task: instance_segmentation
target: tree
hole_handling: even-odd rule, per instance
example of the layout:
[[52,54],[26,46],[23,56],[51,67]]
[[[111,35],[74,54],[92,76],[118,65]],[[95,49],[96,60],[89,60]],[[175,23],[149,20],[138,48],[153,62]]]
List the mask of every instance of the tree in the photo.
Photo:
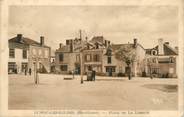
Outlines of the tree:
[[124,45],[117,49],[117,51],[115,53],[115,57],[119,60],[126,63],[127,65],[127,66],[128,72],[127,70],[129,81],[131,78],[131,69],[130,65],[133,64],[134,60],[135,62],[136,56],[136,52],[133,46],[129,44],[128,45]]

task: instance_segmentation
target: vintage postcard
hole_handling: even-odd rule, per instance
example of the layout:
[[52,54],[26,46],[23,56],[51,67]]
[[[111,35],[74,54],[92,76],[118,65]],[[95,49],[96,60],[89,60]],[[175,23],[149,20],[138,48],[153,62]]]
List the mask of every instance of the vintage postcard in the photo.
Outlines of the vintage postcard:
[[170,0],[160,1],[156,0],[144,1],[146,0],[118,1],[107,0],[97,1],[82,0],[77,1],[41,0],[36,1],[32,0],[27,1],[23,0],[7,1],[9,0],[1,0],[0,3],[1,10],[0,11],[1,20],[0,25],[1,64],[1,93],[0,97],[1,101],[0,112],[2,117],[28,117],[32,116],[37,117],[79,117],[83,116],[90,117],[153,117],[182,117],[183,113],[183,72],[183,59],[184,9],[182,0],[176,0],[174,3]]

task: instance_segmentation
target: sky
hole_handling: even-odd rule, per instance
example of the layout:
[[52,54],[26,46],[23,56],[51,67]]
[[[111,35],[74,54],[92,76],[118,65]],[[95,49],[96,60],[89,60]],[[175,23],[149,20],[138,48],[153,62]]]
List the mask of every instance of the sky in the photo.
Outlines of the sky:
[[171,47],[177,46],[178,42],[178,11],[177,7],[171,6],[10,6],[9,11],[9,38],[15,37],[19,33],[23,34],[23,36],[39,41],[39,38],[41,35],[45,37],[45,43],[50,46],[54,50],[58,48],[60,43],[65,43],[65,39],[71,39],[79,36],[79,29],[83,30],[82,31],[83,38],[87,36],[90,40],[94,36],[101,36],[115,44],[133,42],[133,38],[137,38],[139,43],[145,48],[151,48],[158,44],[158,38],[163,38],[165,41],[170,42]]

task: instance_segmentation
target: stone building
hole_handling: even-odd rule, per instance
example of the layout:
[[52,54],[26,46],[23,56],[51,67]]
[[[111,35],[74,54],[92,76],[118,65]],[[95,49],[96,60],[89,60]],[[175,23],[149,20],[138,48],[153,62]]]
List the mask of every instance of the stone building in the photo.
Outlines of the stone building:
[[178,49],[177,47],[173,48],[169,45],[169,42],[163,42],[163,39],[159,39],[158,41],[158,45],[153,48],[149,49],[146,49],[146,64],[147,62],[146,68],[146,72],[148,76],[153,75],[151,76],[158,77],[177,77],[177,69],[178,53]]
[[98,75],[103,73],[103,56],[105,52],[107,47],[110,45],[110,41],[106,40],[103,36],[96,36],[91,39],[91,40],[86,43],[84,48],[83,49],[82,54],[83,58],[84,72],[87,72],[88,70],[92,70],[92,69],[96,71]]
[[78,38],[74,38],[76,39],[70,39],[66,40],[66,45],[60,44],[59,48],[56,50],[55,55],[56,59],[55,57],[55,64],[56,72],[61,73],[72,73],[70,72],[75,71],[78,75],[80,72],[80,51],[83,47],[85,43],[86,42]]
[[127,64],[124,62],[117,59],[115,55],[115,52],[122,47],[127,46],[131,48],[135,53],[136,55],[135,60],[131,66],[132,75],[137,76],[141,76],[143,71],[144,71],[144,65],[145,49],[137,42],[137,38],[136,40],[135,38],[133,43],[123,44],[113,44],[107,48],[106,54],[104,54],[103,59],[103,64],[104,70],[103,68],[103,73],[106,73],[106,75],[111,76],[125,76],[127,73]]
[[51,48],[45,45],[44,42],[44,38],[42,35],[40,38],[40,42],[38,42],[23,36],[22,34],[17,34],[17,36],[10,39],[9,40],[9,54],[8,71],[10,73],[21,73],[26,71],[24,70],[28,71],[28,69],[29,69],[33,70],[35,66],[34,66],[35,64],[40,71],[41,72],[50,72],[50,54]]

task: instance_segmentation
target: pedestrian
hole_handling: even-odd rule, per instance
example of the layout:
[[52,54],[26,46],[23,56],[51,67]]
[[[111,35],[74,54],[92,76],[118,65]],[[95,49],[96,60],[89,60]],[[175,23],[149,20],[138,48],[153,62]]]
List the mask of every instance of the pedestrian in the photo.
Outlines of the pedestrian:
[[96,79],[96,71],[94,69],[94,82]]
[[96,71],[94,70],[92,70],[92,80],[95,81]]
[[27,75],[27,69],[25,69],[25,75]]
[[31,71],[32,72],[30,67],[29,70],[29,75],[31,75]]

